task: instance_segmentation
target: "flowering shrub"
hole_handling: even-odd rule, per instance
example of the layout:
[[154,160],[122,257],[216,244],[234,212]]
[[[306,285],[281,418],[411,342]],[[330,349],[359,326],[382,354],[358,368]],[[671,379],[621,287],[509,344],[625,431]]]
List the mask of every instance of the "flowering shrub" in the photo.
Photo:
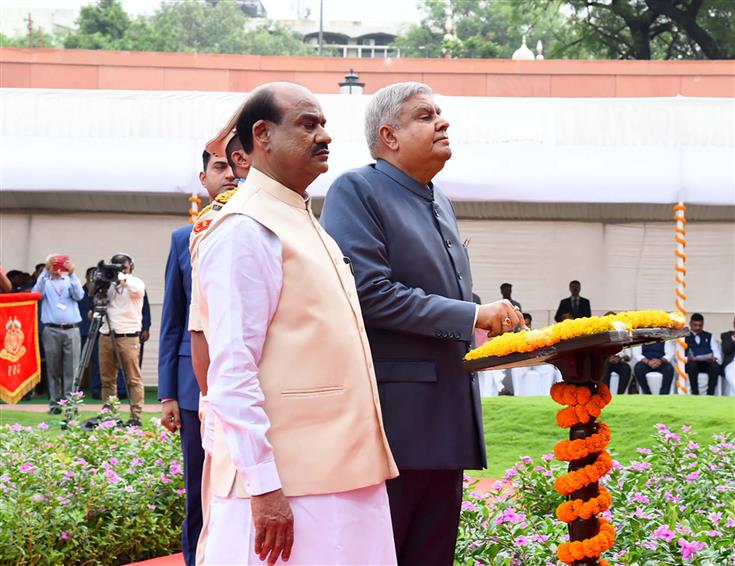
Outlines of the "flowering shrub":
[[[704,448],[691,440],[689,427],[674,433],[660,423],[651,448],[638,448],[640,458],[625,467],[614,461],[610,475],[600,481],[612,495],[613,507],[600,515],[616,526],[616,543],[605,555],[611,565],[735,565],[735,434],[715,435],[712,443]],[[553,463],[553,454],[547,454],[537,462],[526,456],[484,495],[473,490],[473,485],[466,481],[456,559],[457,564],[474,566],[488,564],[557,566],[557,544],[569,540],[565,525],[554,517],[556,506],[564,500],[554,489],[554,478],[565,472],[564,465]]]
[[57,436],[46,433],[48,425],[41,423],[34,428],[16,424],[0,427],[0,564],[58,564],[113,565],[173,553],[180,548],[180,530],[184,512],[183,474],[178,440],[158,425],[126,428],[118,426],[117,410],[114,406],[112,411],[102,414],[99,423],[93,431],[85,432],[75,420],[70,421],[67,429]]

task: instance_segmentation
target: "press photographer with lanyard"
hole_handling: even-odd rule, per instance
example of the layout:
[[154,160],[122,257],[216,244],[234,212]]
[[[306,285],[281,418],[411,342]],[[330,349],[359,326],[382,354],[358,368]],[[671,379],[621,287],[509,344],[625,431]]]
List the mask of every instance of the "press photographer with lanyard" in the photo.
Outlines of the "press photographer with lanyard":
[[108,293],[109,304],[107,308],[107,318],[110,322],[105,321],[100,329],[99,350],[99,360],[102,398],[106,403],[110,396],[117,396],[118,359],[110,332],[114,332],[114,336],[127,386],[130,403],[131,418],[127,422],[128,426],[140,426],[144,397],[144,389],[139,362],[140,344],[140,336],[145,288],[143,281],[131,274],[134,268],[133,258],[127,254],[118,253],[111,258],[110,263],[121,265],[121,271],[118,276],[118,281],[110,286]]
[[33,287],[33,291],[41,293],[41,320],[44,326],[42,337],[46,360],[46,368],[49,391],[50,405],[49,414],[61,414],[62,410],[58,402],[71,392],[73,378],[76,372],[80,356],[81,340],[78,326],[81,319],[78,303],[83,297],[82,283],[74,273],[74,267],[68,256],[52,254],[48,257],[45,265]]

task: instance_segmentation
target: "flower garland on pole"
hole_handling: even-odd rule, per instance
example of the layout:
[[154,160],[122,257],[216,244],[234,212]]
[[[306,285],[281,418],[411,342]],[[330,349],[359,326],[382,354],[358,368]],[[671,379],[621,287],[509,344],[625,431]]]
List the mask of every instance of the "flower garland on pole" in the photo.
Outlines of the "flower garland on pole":
[[[612,460],[605,448],[610,440],[609,425],[595,420],[611,399],[609,388],[604,384],[592,384],[578,385],[567,383],[556,383],[551,390],[551,397],[558,403],[566,406],[557,413],[557,422],[561,428],[570,428],[570,440],[562,440],[553,448],[557,459],[570,462],[570,471],[556,479],[555,487],[558,492],[570,498],[558,506],[556,514],[560,521],[570,524],[570,535],[573,534],[573,525],[580,521],[597,521],[598,533],[590,537],[559,544],[557,555],[562,562],[570,564],[587,559],[596,559],[613,546],[615,539],[615,528],[603,519],[596,519],[596,515],[610,508],[612,501],[607,489],[598,486],[598,481],[612,469]],[[605,559],[600,559],[599,565],[607,565]],[[581,438],[574,438],[580,434],[587,434]]]

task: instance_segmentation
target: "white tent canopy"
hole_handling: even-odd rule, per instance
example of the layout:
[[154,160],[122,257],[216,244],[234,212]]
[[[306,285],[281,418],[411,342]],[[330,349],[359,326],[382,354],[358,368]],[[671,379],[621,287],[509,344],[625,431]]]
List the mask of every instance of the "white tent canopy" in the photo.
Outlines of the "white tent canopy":
[[[446,193],[455,200],[578,203],[671,203],[679,200],[704,205],[735,205],[735,171],[734,146],[735,102],[730,99],[693,98],[575,99],[440,97],[443,114],[449,121],[453,156],[437,179]],[[25,89],[0,89],[2,100],[0,142],[3,192],[108,192],[168,195],[202,192],[197,179],[204,142],[217,132],[244,96],[239,93]],[[327,128],[332,136],[330,170],[312,185],[310,194],[323,197],[336,175],[370,161],[363,134],[363,115],[369,96],[318,95],[328,121]]]

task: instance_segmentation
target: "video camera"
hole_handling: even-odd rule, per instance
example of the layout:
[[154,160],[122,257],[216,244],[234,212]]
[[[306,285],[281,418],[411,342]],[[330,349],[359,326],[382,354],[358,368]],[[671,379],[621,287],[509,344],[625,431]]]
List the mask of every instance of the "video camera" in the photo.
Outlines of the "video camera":
[[95,306],[99,306],[107,303],[107,294],[109,289],[112,284],[117,282],[119,274],[123,269],[123,265],[115,263],[105,263],[100,259],[92,278],[92,282],[94,286],[94,294]]

